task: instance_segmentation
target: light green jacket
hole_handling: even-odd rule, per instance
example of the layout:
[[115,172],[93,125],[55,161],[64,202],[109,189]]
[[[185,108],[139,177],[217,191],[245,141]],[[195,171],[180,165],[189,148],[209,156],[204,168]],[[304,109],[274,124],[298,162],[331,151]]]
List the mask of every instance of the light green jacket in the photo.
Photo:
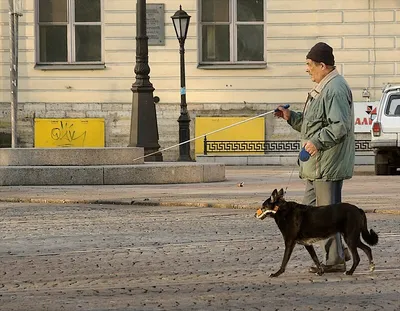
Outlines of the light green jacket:
[[290,118],[288,122],[293,128],[301,133],[301,147],[309,140],[318,148],[318,153],[305,162],[300,161],[300,174],[301,179],[314,180],[318,179],[332,181],[342,180],[351,178],[353,174],[355,154],[354,121],[354,109],[351,91],[345,79],[334,70],[329,77],[320,83],[312,94],[315,94],[309,100],[304,112],[291,112]]

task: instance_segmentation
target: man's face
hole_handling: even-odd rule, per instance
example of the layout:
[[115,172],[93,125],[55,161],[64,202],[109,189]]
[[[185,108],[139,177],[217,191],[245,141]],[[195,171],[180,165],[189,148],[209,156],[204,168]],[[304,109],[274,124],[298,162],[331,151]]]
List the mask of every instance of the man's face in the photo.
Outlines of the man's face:
[[306,62],[306,71],[310,76],[312,81],[316,83],[319,83],[326,75],[326,71],[325,73],[326,66],[322,63],[315,62],[309,59],[307,59]]

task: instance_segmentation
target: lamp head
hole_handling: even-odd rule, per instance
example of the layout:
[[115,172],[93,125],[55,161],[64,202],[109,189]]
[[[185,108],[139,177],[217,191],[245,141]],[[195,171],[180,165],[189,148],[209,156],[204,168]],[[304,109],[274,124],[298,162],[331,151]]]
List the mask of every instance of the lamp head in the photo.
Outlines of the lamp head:
[[178,39],[180,42],[184,42],[186,40],[189,24],[189,23],[191,16],[189,16],[183,9],[182,11],[182,7],[180,4],[180,8],[178,11],[177,10],[173,16],[171,16],[176,34]]

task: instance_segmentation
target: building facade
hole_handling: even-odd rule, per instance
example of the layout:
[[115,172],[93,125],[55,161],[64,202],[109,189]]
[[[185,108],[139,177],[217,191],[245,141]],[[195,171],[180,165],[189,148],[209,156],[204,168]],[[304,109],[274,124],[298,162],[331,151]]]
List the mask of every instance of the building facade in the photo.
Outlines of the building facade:
[[[316,42],[325,41],[333,47],[338,71],[343,74],[351,86],[356,104],[369,101],[374,105],[379,101],[382,85],[399,81],[400,65],[400,8],[398,0],[172,0],[166,1],[148,0],[147,5],[159,5],[163,17],[152,23],[157,31],[149,48],[150,80],[155,88],[154,95],[160,99],[156,107],[161,149],[178,143],[178,121],[180,106],[180,66],[179,47],[171,17],[181,6],[191,17],[185,48],[187,101],[191,122],[191,138],[196,135],[195,124],[198,117],[251,117],[273,109],[278,105],[289,103],[293,109],[302,109],[307,93],[313,86],[305,70],[305,55]],[[25,0],[24,15],[19,18],[18,141],[20,147],[35,147],[35,119],[71,119],[94,118],[104,120],[104,146],[127,146],[129,141],[132,98],[131,85],[135,80],[136,0]],[[10,43],[8,2],[0,1],[0,132],[9,134],[11,125],[10,110]],[[264,136],[266,140],[294,140],[298,135],[280,120],[267,116],[264,123]],[[164,160],[176,160],[179,149],[171,149],[163,153]],[[359,139],[369,139],[367,130],[356,134]]]

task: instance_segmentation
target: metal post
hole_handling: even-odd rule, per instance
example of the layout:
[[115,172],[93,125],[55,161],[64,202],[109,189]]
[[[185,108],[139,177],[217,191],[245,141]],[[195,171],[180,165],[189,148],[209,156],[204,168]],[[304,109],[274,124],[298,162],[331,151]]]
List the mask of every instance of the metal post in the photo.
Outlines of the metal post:
[[[186,97],[185,74],[185,60],[184,53],[185,55],[184,43],[185,43],[184,39],[179,40],[180,48],[180,72],[181,78],[181,94],[180,115],[178,119],[179,125],[179,143],[190,140],[190,129],[189,125],[191,120],[187,108]],[[183,144],[179,146],[179,156],[178,161],[192,161],[190,154],[190,143],[186,143],[188,144]]]
[[145,155],[155,154],[145,158],[148,161],[163,161],[161,152],[157,152],[161,146],[157,143],[159,138],[155,106],[153,94],[154,88],[149,78],[150,68],[148,62],[148,37],[146,31],[146,0],[137,0],[136,13],[136,30],[137,34],[136,39],[136,64],[134,70],[136,77],[135,83],[133,83],[131,89],[133,93],[130,138],[129,147],[143,147]]
[[10,81],[11,103],[11,147],[16,149],[17,145],[17,122],[18,100],[18,22],[19,14],[15,13],[13,0],[9,0],[9,11],[10,19],[9,17],[10,35]]
[[207,155],[207,139],[205,135],[204,137],[203,150],[203,154],[206,155]]

